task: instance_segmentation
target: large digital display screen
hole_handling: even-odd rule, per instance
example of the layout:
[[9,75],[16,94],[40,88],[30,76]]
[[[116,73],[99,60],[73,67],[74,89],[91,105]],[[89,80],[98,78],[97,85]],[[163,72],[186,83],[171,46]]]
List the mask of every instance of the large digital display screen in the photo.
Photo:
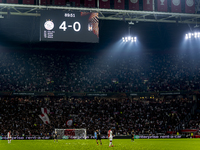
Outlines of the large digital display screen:
[[43,41],[60,41],[79,42],[85,42],[98,43],[99,41],[99,24],[98,13],[82,12],[73,12],[57,10],[51,10],[47,11],[42,11],[41,13],[40,26],[40,40]]

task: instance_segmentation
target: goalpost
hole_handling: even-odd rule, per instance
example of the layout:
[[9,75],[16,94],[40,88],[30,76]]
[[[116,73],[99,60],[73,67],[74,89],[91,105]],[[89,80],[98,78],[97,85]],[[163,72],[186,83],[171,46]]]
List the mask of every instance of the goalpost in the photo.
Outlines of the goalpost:
[[86,139],[86,133],[87,135],[86,129],[55,129],[55,131],[56,133],[57,131],[58,139]]

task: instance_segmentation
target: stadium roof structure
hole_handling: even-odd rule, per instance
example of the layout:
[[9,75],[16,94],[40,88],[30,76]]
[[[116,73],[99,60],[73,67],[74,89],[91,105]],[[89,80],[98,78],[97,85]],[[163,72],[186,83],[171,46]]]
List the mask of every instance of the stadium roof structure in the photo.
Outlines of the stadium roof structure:
[[195,10],[195,14],[181,13],[164,12],[152,11],[139,11],[127,10],[109,9],[93,8],[77,7],[59,6],[55,6],[35,5],[13,4],[0,3],[0,18],[4,18],[4,15],[11,15],[32,16],[40,16],[41,9],[42,10],[65,10],[72,11],[93,12],[98,12],[99,14],[99,19],[106,20],[114,20],[144,22],[156,22],[171,23],[175,23],[196,24],[200,24],[200,0],[196,0],[195,3],[197,4]]

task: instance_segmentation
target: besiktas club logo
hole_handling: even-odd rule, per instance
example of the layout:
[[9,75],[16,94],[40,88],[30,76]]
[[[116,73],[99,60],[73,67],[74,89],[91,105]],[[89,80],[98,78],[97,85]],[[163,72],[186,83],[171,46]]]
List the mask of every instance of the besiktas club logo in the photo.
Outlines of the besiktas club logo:
[[44,24],[45,29],[48,30],[52,30],[54,28],[54,24],[52,20],[47,20]]

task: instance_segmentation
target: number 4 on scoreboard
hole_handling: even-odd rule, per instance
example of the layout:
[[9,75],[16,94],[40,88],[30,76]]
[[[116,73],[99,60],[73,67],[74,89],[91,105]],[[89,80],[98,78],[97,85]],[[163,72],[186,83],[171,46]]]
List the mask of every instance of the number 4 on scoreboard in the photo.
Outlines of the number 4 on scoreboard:
[[66,26],[66,21],[63,21],[61,25],[60,24],[59,29],[63,29],[61,30],[66,31],[67,27]]

